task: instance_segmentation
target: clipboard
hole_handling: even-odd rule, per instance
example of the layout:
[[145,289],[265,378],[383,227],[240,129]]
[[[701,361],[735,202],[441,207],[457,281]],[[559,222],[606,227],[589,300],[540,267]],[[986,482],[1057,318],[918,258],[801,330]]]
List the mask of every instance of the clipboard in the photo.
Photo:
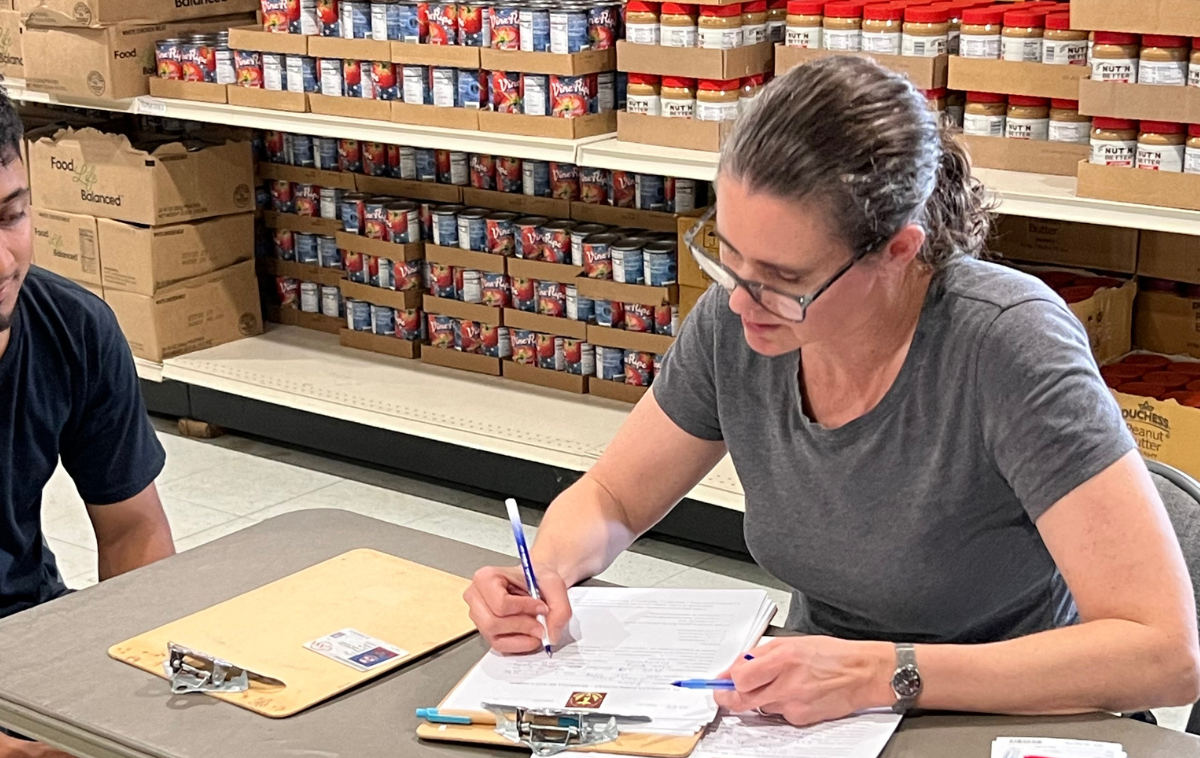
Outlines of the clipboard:
[[[373,550],[358,548],[199,612],[112,646],[108,656],[164,678],[169,642],[228,661],[264,677],[279,680],[283,685],[253,681],[245,692],[207,692],[212,696],[271,718],[291,716],[475,632],[462,594],[470,580]],[[401,649],[404,653],[363,671],[304,647],[308,643],[348,627]]]

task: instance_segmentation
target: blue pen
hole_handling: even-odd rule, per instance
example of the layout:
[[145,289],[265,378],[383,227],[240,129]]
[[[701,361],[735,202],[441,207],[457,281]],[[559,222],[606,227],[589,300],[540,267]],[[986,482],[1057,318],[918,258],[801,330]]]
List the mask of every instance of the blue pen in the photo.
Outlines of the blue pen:
[[431,723],[459,725],[470,725],[475,722],[471,717],[463,715],[441,714],[437,708],[418,708],[415,715]]
[[[731,679],[717,679],[713,680],[703,679],[688,679],[686,680],[678,680],[672,683],[673,686],[688,689],[735,690],[735,685]],[[754,660],[753,656],[749,654],[744,654],[743,659],[750,661]]]
[[[516,501],[510,497],[505,502],[508,515],[511,523],[519,557],[530,596],[536,600],[541,600],[541,594],[534,574],[522,523]],[[548,628],[545,616],[540,614],[536,617],[543,629],[542,641],[543,647],[547,655],[552,657],[553,647],[549,638]]]

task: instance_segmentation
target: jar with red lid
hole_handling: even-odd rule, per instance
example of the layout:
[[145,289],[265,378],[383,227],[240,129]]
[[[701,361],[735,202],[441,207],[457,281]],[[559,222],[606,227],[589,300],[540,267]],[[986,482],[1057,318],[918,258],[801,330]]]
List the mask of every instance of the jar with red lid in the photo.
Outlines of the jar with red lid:
[[661,83],[660,77],[656,75],[639,73],[629,73],[627,82],[626,95],[626,111],[630,113],[636,113],[655,116],[661,115],[660,87]]
[[1094,117],[1092,121],[1090,163],[1097,165],[1121,167],[1133,167],[1136,159],[1138,131],[1137,124],[1134,120],[1106,117]]
[[824,0],[789,0],[787,8],[787,17],[785,31],[785,45],[789,47],[816,49],[822,48]]
[[1200,36],[1192,39],[1192,50],[1190,56],[1188,86],[1200,87]]
[[660,18],[660,45],[668,47],[697,47],[698,18],[696,5],[677,3],[662,3]]
[[853,2],[832,2],[825,5],[822,26],[822,44],[824,49],[843,52],[861,52],[862,40],[861,34],[863,5]]
[[1051,100],[1049,124],[1049,141],[1057,142],[1089,145],[1091,129],[1091,117],[1078,113],[1078,101],[1055,98]]
[[767,41],[767,31],[768,9],[766,0],[751,0],[742,4],[742,28],[743,44],[749,46]]
[[746,112],[759,94],[765,82],[765,74],[756,74],[742,78],[739,90],[738,110],[739,114]]
[[959,42],[959,56],[966,58],[989,59],[995,60],[1001,58],[1001,47],[1003,18],[1005,12],[1003,8],[988,7],[967,9],[963,11]]
[[769,41],[773,44],[784,44],[788,12],[788,0],[769,0],[768,7],[767,32]]
[[862,34],[862,51],[890,55],[900,55],[902,47],[902,33],[904,9],[893,4],[883,3],[867,4],[863,9]]
[[1006,116],[1005,137],[1012,139],[1022,139],[1040,141],[1046,141],[1049,137],[1049,122],[1050,102],[1047,98],[1018,95],[1009,95]]
[[741,80],[720,80],[700,79],[697,86],[694,119],[705,121],[733,121],[738,117]]
[[1143,35],[1139,59],[1138,84],[1185,86],[1188,80],[1189,40],[1183,36],[1163,35]]
[[1109,81],[1131,83],[1138,83],[1140,44],[1140,35],[1130,33],[1098,31],[1094,33],[1091,54],[1091,79],[1097,81]]
[[1003,137],[1005,133],[1007,110],[1007,98],[1004,94],[972,91],[967,93],[963,124],[964,135],[991,137]]
[[1046,13],[1034,10],[1012,10],[1005,13],[1003,17],[1001,56],[1003,60],[1021,62],[1042,62]]
[[1183,170],[1187,138],[1183,124],[1148,120],[1142,120],[1140,124],[1139,134],[1137,139],[1136,168],[1166,172],[1179,173]]
[[902,39],[901,55],[916,57],[934,57],[948,53],[950,10],[934,6],[910,6],[905,9]]
[[692,119],[695,109],[696,83],[695,79],[682,77],[662,77],[660,89],[660,105],[663,117]]
[[701,7],[698,22],[698,47],[706,49],[734,49],[743,45],[743,20],[741,3],[724,6],[716,6],[706,5]]
[[1188,139],[1186,143],[1184,173],[1191,174],[1200,174],[1200,124],[1191,124],[1188,128]]
[[626,8],[624,25],[626,41],[631,43],[655,45],[659,44],[660,26],[660,4],[641,0],[629,0]]
[[1052,12],[1046,16],[1046,26],[1043,39],[1042,56],[1042,63],[1057,65],[1076,65],[1085,66],[1089,64],[1088,51],[1088,31],[1070,29],[1069,13],[1065,12],[1060,13]]

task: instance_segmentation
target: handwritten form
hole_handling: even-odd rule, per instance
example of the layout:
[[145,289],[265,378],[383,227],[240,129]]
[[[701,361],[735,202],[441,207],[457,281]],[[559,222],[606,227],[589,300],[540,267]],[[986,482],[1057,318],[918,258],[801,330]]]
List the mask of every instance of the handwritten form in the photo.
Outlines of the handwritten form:
[[690,736],[712,722],[718,710],[709,690],[685,690],[671,686],[672,680],[715,677],[756,644],[777,608],[762,590],[698,590],[619,588],[572,588],[569,595],[574,613],[568,631],[551,659],[540,653],[511,657],[490,651],[441,705],[448,710],[480,710],[483,702],[546,708],[568,708],[574,694],[603,695],[597,711],[610,714],[650,716],[652,722],[621,726],[624,731]]
[[806,727],[791,726],[781,719],[743,714],[722,716],[718,724],[706,734],[691,758],[877,758],[894,732],[901,719],[900,715],[888,712],[866,712],[851,717]]

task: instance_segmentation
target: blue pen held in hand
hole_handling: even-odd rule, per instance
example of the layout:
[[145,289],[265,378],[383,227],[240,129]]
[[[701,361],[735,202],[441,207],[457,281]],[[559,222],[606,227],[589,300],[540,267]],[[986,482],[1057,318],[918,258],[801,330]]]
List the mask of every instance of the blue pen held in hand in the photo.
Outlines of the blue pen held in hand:
[[[731,679],[688,679],[686,680],[679,680],[672,682],[672,686],[688,689],[733,690],[737,688]],[[754,660],[753,656],[746,654],[742,657],[746,660]]]
[[[511,523],[519,557],[530,596],[536,600],[543,600],[535,577],[522,523],[516,501],[510,498],[505,501],[506,508]],[[552,657],[553,647],[549,637],[548,628],[545,616],[540,614],[536,617],[543,629],[542,640],[543,648],[547,655]]]

